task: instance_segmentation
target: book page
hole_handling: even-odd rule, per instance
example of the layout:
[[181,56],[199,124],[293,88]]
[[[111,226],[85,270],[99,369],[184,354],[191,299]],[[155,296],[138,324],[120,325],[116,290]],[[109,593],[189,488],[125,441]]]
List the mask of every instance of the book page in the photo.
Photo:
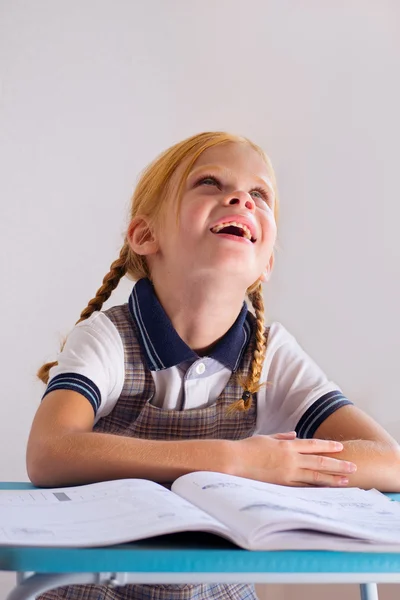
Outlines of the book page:
[[[372,551],[371,544],[388,546],[386,551],[400,551],[400,503],[392,501],[376,490],[365,491],[357,488],[299,488],[275,485],[223,474],[207,472],[197,472],[178,478],[171,489],[212,515],[245,540],[243,546],[251,549],[318,548],[333,549],[339,538],[343,548],[346,540],[353,539],[348,548],[356,541],[368,551]],[[307,538],[306,531],[314,533]],[[296,535],[296,531],[303,532],[302,536]],[[303,537],[303,546],[299,543]]]
[[59,546],[82,547],[108,545],[127,542],[164,534],[194,530],[198,530],[227,535],[226,528],[213,518],[162,486],[147,480],[131,479],[112,481],[68,488],[28,490],[0,490],[0,545],[49,546]]

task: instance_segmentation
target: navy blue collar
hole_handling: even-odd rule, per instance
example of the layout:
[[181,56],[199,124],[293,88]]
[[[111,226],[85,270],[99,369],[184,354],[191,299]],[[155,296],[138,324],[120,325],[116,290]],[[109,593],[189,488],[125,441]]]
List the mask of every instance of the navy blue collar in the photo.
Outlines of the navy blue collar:
[[[143,278],[136,283],[129,298],[129,307],[131,315],[139,329],[139,340],[145,355],[147,364],[150,370],[157,371],[175,366],[185,361],[195,361],[200,357],[181,339],[164,310],[157,297],[153,286],[149,279]],[[214,348],[209,356],[233,371],[237,370],[243,353],[249,342],[252,330],[251,317],[245,302],[235,322]]]

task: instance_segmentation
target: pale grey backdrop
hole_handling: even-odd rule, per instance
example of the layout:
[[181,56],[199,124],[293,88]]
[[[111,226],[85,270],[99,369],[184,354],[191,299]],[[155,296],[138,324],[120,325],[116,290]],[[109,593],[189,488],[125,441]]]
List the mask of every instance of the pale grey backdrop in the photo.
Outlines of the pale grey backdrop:
[[[24,453],[29,427],[43,388],[35,379],[35,371],[42,361],[55,358],[61,336],[68,332],[117,255],[122,241],[129,201],[138,172],[164,148],[193,133],[211,129],[225,129],[251,137],[268,151],[276,168],[282,203],[279,251],[275,274],[266,292],[269,318],[281,320],[347,395],[375,417],[400,441],[400,409],[398,400],[399,312],[400,210],[398,172],[400,126],[398,114],[400,103],[400,4],[395,0],[186,0],[106,1],[0,0],[1,121],[0,156],[1,234],[1,358],[2,378],[0,480],[26,480]],[[335,588],[272,586],[271,598],[334,597]],[[113,303],[125,301],[131,284],[122,284],[112,298]],[[343,586],[343,600],[357,597],[356,586]],[[0,577],[1,598],[11,584],[10,575]],[[383,587],[382,598],[395,598],[394,587]]]

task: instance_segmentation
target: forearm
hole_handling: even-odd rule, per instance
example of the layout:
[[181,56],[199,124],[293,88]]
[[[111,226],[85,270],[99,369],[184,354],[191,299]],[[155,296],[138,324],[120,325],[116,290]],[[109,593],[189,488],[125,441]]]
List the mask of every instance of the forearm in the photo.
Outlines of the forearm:
[[92,432],[77,432],[49,438],[44,442],[28,442],[27,459],[28,476],[35,485],[49,487],[87,483],[113,479],[132,478],[143,478],[161,482],[169,482],[186,473],[199,470],[210,470],[224,472],[229,470],[231,448],[232,442],[221,440],[154,441]]
[[357,465],[357,472],[348,475],[349,482],[348,487],[358,487],[364,489],[368,489],[375,488],[383,492],[400,492],[400,447],[380,442],[364,440],[350,440],[348,441],[343,441],[344,449],[340,452],[328,455],[340,459],[353,462]]

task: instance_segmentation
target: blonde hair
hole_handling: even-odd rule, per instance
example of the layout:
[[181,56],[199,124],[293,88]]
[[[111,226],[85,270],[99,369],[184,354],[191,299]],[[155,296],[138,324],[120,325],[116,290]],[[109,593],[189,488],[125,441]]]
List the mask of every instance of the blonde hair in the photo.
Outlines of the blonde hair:
[[[130,216],[130,221],[137,215],[147,216],[155,225],[159,222],[168,197],[168,190],[171,179],[176,170],[183,161],[188,161],[178,187],[178,209],[187,177],[194,163],[205,150],[215,146],[230,143],[245,143],[258,153],[266,163],[275,193],[275,219],[278,219],[278,204],[276,180],[272,166],[268,157],[262,149],[247,138],[223,132],[205,132],[190,137],[174,145],[163,152],[143,170],[132,197]],[[89,318],[95,310],[99,312],[125,274],[135,281],[144,278],[152,278],[145,257],[132,251],[126,237],[119,256],[111,265],[109,271],[103,279],[102,285],[81,313],[77,323]],[[266,350],[266,343],[264,319],[264,308],[261,283],[258,281],[248,288],[247,293],[255,311],[256,319],[256,344],[252,361],[248,375],[240,383],[244,389],[243,397],[232,404],[232,410],[246,410],[250,408],[253,394],[261,387],[259,381]],[[50,370],[57,362],[43,364],[37,374],[40,380],[47,384]]]

